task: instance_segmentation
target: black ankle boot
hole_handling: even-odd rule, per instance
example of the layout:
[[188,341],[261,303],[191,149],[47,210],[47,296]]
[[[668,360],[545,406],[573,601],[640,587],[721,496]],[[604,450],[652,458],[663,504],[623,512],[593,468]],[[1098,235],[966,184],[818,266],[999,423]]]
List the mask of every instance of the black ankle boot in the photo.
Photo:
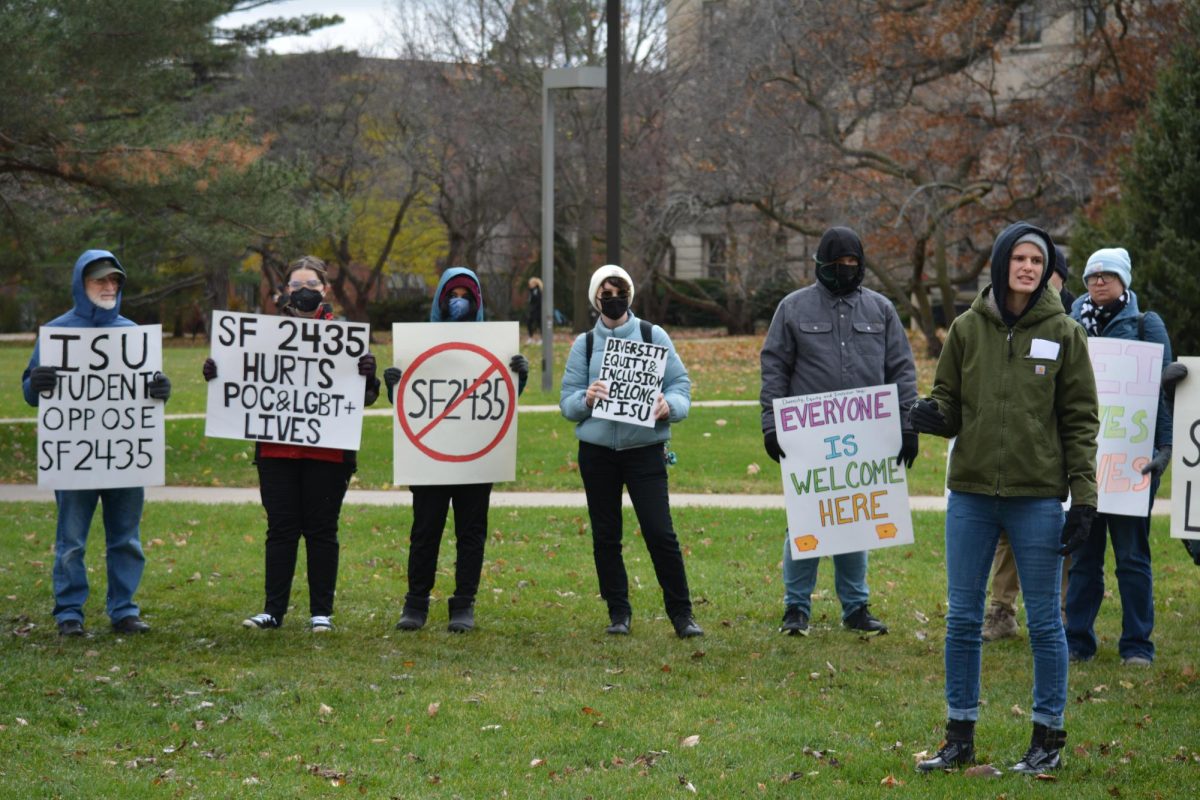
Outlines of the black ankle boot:
[[450,616],[448,630],[455,633],[464,633],[470,631],[474,628],[474,597],[450,597],[449,604]]
[[1027,774],[1034,775],[1059,769],[1062,764],[1059,752],[1066,742],[1066,731],[1059,729],[1052,729],[1034,722],[1030,746],[1023,758],[1010,770]]
[[420,629],[425,625],[428,614],[429,600],[428,596],[424,597],[406,596],[401,618],[395,626],[398,630],[406,630],[411,631]]
[[933,758],[921,761],[917,765],[918,771],[925,772],[954,769],[960,766],[974,763],[974,747],[973,742],[975,722],[968,720],[948,720],[946,728],[946,742]]

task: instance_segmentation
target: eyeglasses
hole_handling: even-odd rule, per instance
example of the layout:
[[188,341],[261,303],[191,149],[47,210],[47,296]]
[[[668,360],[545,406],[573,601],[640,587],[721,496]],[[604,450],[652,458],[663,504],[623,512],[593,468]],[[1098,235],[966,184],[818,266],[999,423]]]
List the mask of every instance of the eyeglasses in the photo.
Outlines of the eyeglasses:
[[318,279],[310,279],[305,281],[295,280],[288,282],[288,288],[294,291],[302,288],[317,289],[323,285],[322,281]]
[[607,290],[602,290],[599,294],[600,299],[623,298],[629,298],[629,292],[623,291],[616,292]]
[[1103,281],[1105,283],[1110,283],[1119,280],[1119,276],[1113,272],[1096,272],[1085,277],[1085,283],[1089,284],[1089,285]]

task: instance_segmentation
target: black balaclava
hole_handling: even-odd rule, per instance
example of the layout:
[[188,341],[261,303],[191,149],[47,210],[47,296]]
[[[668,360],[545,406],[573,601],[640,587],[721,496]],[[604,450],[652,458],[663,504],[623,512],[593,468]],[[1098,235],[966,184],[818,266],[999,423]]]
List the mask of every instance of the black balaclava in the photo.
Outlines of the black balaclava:
[[[817,280],[833,294],[839,296],[848,294],[858,288],[865,276],[865,258],[861,240],[853,230],[847,227],[835,226],[826,230],[822,236],[815,255]],[[859,263],[853,267],[836,264],[836,260],[844,256],[854,256]]]
[[[1004,323],[1011,328],[1026,313],[1036,305],[1049,280],[1051,274],[1055,267],[1055,246],[1049,234],[1043,230],[1027,222],[1019,221],[1008,226],[997,238],[993,246],[991,258],[991,290]],[[1034,291],[1022,314],[1015,315],[1008,311],[1006,304],[1009,283],[1010,261],[1013,250],[1020,239],[1029,234],[1034,234],[1044,241],[1042,249],[1047,258],[1038,288]]]

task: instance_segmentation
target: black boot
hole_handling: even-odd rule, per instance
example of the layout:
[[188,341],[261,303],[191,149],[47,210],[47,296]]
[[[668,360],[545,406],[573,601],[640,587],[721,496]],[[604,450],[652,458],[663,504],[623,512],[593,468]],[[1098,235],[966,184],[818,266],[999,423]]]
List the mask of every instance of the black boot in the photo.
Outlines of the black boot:
[[951,770],[963,765],[974,763],[974,747],[973,742],[975,722],[967,720],[947,720],[945,743],[933,758],[921,761],[917,765],[918,771],[927,772],[942,770]]
[[1034,722],[1030,746],[1023,758],[1010,770],[1026,774],[1035,775],[1059,769],[1062,764],[1059,752],[1066,742],[1066,731],[1059,729],[1052,729]]
[[464,633],[470,631],[474,628],[474,598],[453,596],[449,600],[449,606],[450,614],[448,630],[455,633]]
[[429,600],[428,596],[422,597],[416,597],[408,595],[405,599],[402,615],[395,627],[400,630],[406,630],[410,631],[417,630],[425,625],[428,614]]

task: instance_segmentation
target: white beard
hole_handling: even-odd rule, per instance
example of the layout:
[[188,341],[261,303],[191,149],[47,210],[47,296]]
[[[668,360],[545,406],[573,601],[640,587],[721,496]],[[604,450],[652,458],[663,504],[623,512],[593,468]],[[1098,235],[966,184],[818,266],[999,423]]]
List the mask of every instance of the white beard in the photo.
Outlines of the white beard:
[[100,298],[89,298],[95,305],[104,310],[113,310],[116,306],[116,297],[111,300],[107,300]]

